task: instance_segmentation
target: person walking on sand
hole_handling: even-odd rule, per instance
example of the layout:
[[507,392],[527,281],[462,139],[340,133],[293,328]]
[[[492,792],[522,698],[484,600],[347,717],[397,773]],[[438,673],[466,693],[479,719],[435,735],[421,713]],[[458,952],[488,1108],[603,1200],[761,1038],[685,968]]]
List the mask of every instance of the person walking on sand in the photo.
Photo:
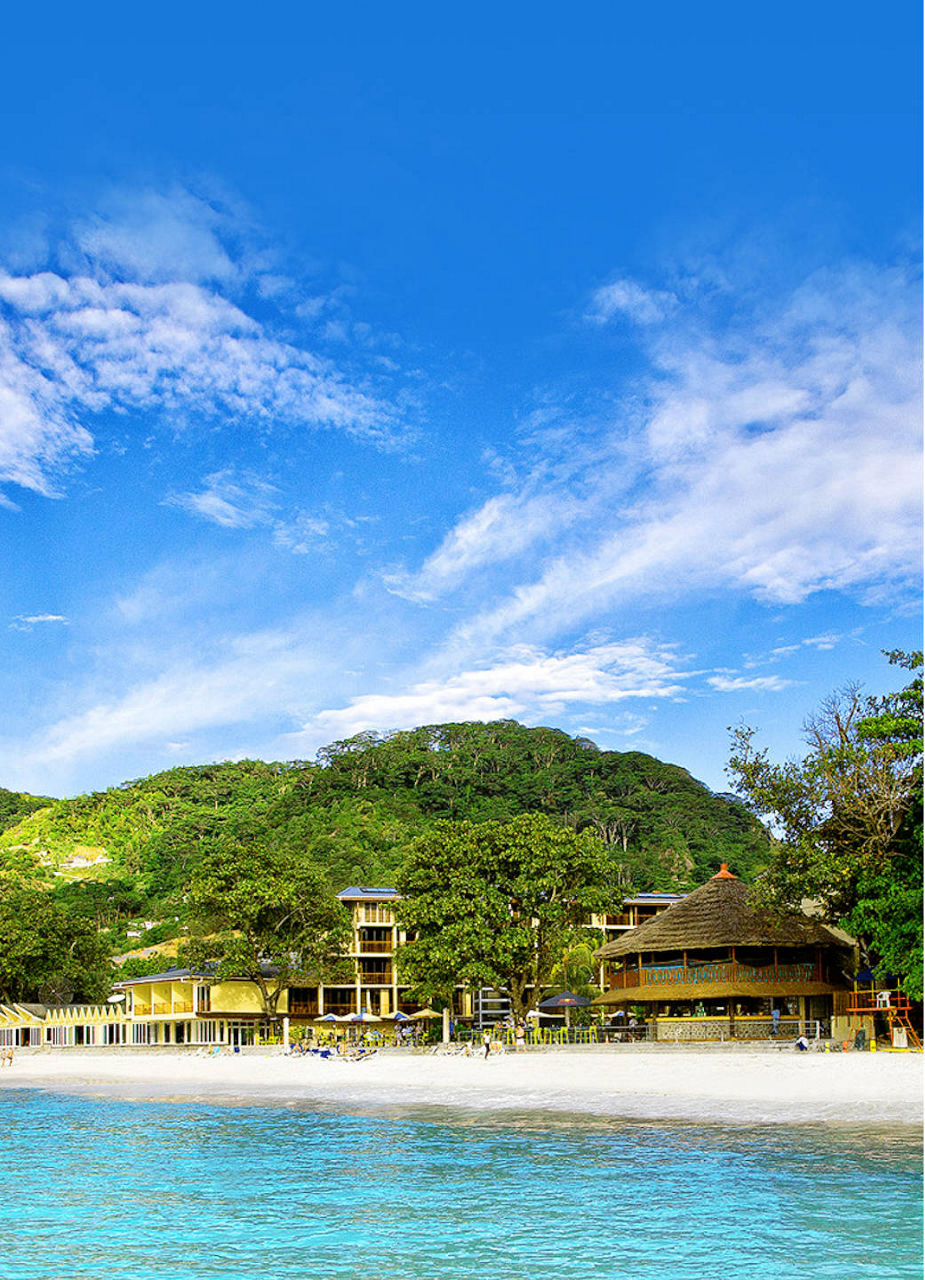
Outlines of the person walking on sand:
[[515,1028],[515,1048],[518,1053],[525,1050],[525,1045],[526,1029],[522,1021],[518,1021]]
[[488,1059],[491,1049],[491,1036],[490,1031],[487,1029],[483,1032],[481,1041],[484,1048],[484,1058]]

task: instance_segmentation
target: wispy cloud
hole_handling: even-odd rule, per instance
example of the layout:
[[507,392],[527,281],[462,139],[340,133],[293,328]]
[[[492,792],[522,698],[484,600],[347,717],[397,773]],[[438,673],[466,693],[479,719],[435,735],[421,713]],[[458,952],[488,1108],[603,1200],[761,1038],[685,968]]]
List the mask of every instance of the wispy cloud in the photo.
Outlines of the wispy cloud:
[[401,414],[364,379],[350,378],[322,353],[278,336],[241,303],[245,283],[258,289],[262,278],[259,257],[234,234],[235,219],[187,193],[174,191],[169,197],[147,194],[124,200],[114,215],[78,224],[42,270],[25,273],[0,272],[0,479],[46,495],[56,494],[62,470],[93,451],[93,419],[103,411],[142,411],[169,418],[173,430],[201,419],[234,421],[267,430],[277,426],[331,428],[380,446],[392,443],[403,433]]
[[678,307],[678,300],[674,294],[667,291],[643,287],[636,282],[628,279],[619,279],[594,291],[586,318],[594,323],[605,324],[620,315],[637,324],[648,325],[663,321]]
[[203,489],[197,492],[171,495],[165,500],[166,504],[179,507],[201,518],[226,528],[249,528],[270,523],[277,505],[277,491],[274,486],[253,476],[237,477],[229,469],[206,476]]
[[30,631],[37,625],[54,624],[69,626],[69,619],[63,615],[45,613],[47,614],[23,615],[17,615],[10,624],[10,629],[24,631]]
[[790,686],[794,682],[776,676],[764,677],[750,677],[723,675],[708,676],[707,682],[711,687],[719,692],[734,692],[751,691],[778,692]]
[[587,706],[615,705],[634,699],[659,699],[680,696],[689,677],[672,648],[639,639],[554,654],[532,646],[514,646],[482,665],[423,680],[412,680],[398,692],[367,694],[353,699],[345,706],[320,710],[294,739],[318,744],[320,735],[348,736],[367,728],[405,728],[424,723],[558,715]]
[[496,559],[512,557],[530,538],[533,511],[552,547],[547,556],[514,565],[518,580],[458,628],[457,641],[463,648],[491,643],[529,628],[537,638],[603,614],[622,600],[680,599],[698,590],[730,589],[770,603],[795,604],[822,590],[849,592],[863,599],[902,591],[918,581],[921,545],[921,448],[917,294],[913,281],[901,270],[851,266],[815,276],[783,299],[751,298],[734,319],[691,304],[644,330],[653,373],[636,390],[631,411],[604,436],[612,451],[610,458],[597,449],[577,476],[585,497],[579,510],[569,496],[576,479],[563,483],[551,472],[539,489],[534,478],[464,516],[411,581],[426,593]]

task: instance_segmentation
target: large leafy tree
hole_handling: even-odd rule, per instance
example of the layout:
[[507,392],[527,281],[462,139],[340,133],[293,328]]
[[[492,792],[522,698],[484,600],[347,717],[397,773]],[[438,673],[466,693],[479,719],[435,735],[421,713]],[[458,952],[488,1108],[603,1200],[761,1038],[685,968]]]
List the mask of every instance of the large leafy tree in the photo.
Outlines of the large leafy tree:
[[541,991],[569,944],[582,935],[588,911],[599,909],[613,899],[613,864],[601,843],[589,832],[578,833],[541,814],[530,813],[506,823],[439,822],[415,842],[399,878],[399,919],[415,939],[400,949],[398,961],[401,972],[422,998],[448,1000],[455,983],[508,990],[516,1015],[526,1014],[529,990]]
[[739,791],[757,813],[769,818],[781,838],[757,890],[769,903],[796,908],[804,898],[814,899],[830,922],[841,924],[857,936],[869,959],[883,970],[899,975],[906,993],[921,998],[922,983],[922,653],[888,652],[890,663],[913,674],[911,681],[898,691],[879,698],[865,696],[853,685],[826,700],[804,726],[807,755],[778,765],[755,746],[753,729],[735,729],[729,770]]
[[182,960],[194,968],[206,968],[214,981],[236,978],[250,979],[260,990],[266,1019],[276,1022],[281,991],[294,982],[318,981],[341,964],[349,934],[349,918],[320,871],[292,853],[229,840],[216,845],[198,867],[186,893],[195,933],[181,951]]
[[95,1002],[104,998],[111,988],[112,972],[106,948],[93,921],[74,912],[55,898],[41,880],[27,868],[7,865],[0,872],[0,1000],[65,1004],[73,1001]]

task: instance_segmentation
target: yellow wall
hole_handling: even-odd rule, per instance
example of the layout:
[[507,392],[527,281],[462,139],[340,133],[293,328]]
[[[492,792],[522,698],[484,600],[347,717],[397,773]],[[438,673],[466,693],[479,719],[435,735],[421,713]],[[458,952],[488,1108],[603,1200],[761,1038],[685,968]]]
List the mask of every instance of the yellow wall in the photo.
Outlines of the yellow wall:
[[[211,988],[211,1016],[221,1013],[263,1014],[263,1003],[259,989],[255,983],[241,981],[215,983]],[[280,1012],[285,1012],[287,995],[285,992],[280,1001]]]

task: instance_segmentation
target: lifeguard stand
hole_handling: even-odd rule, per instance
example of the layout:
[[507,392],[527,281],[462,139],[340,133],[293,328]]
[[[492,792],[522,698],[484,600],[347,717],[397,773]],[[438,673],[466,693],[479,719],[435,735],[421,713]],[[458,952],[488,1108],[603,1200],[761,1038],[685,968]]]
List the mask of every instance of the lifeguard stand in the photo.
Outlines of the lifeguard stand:
[[850,1014],[866,1015],[872,1018],[879,1014],[885,1016],[888,1021],[891,1045],[895,1048],[908,1048],[922,1052],[922,1042],[911,1021],[912,1003],[906,995],[888,985],[888,980],[878,984],[873,974],[866,970],[855,982],[855,987],[846,1011]]

